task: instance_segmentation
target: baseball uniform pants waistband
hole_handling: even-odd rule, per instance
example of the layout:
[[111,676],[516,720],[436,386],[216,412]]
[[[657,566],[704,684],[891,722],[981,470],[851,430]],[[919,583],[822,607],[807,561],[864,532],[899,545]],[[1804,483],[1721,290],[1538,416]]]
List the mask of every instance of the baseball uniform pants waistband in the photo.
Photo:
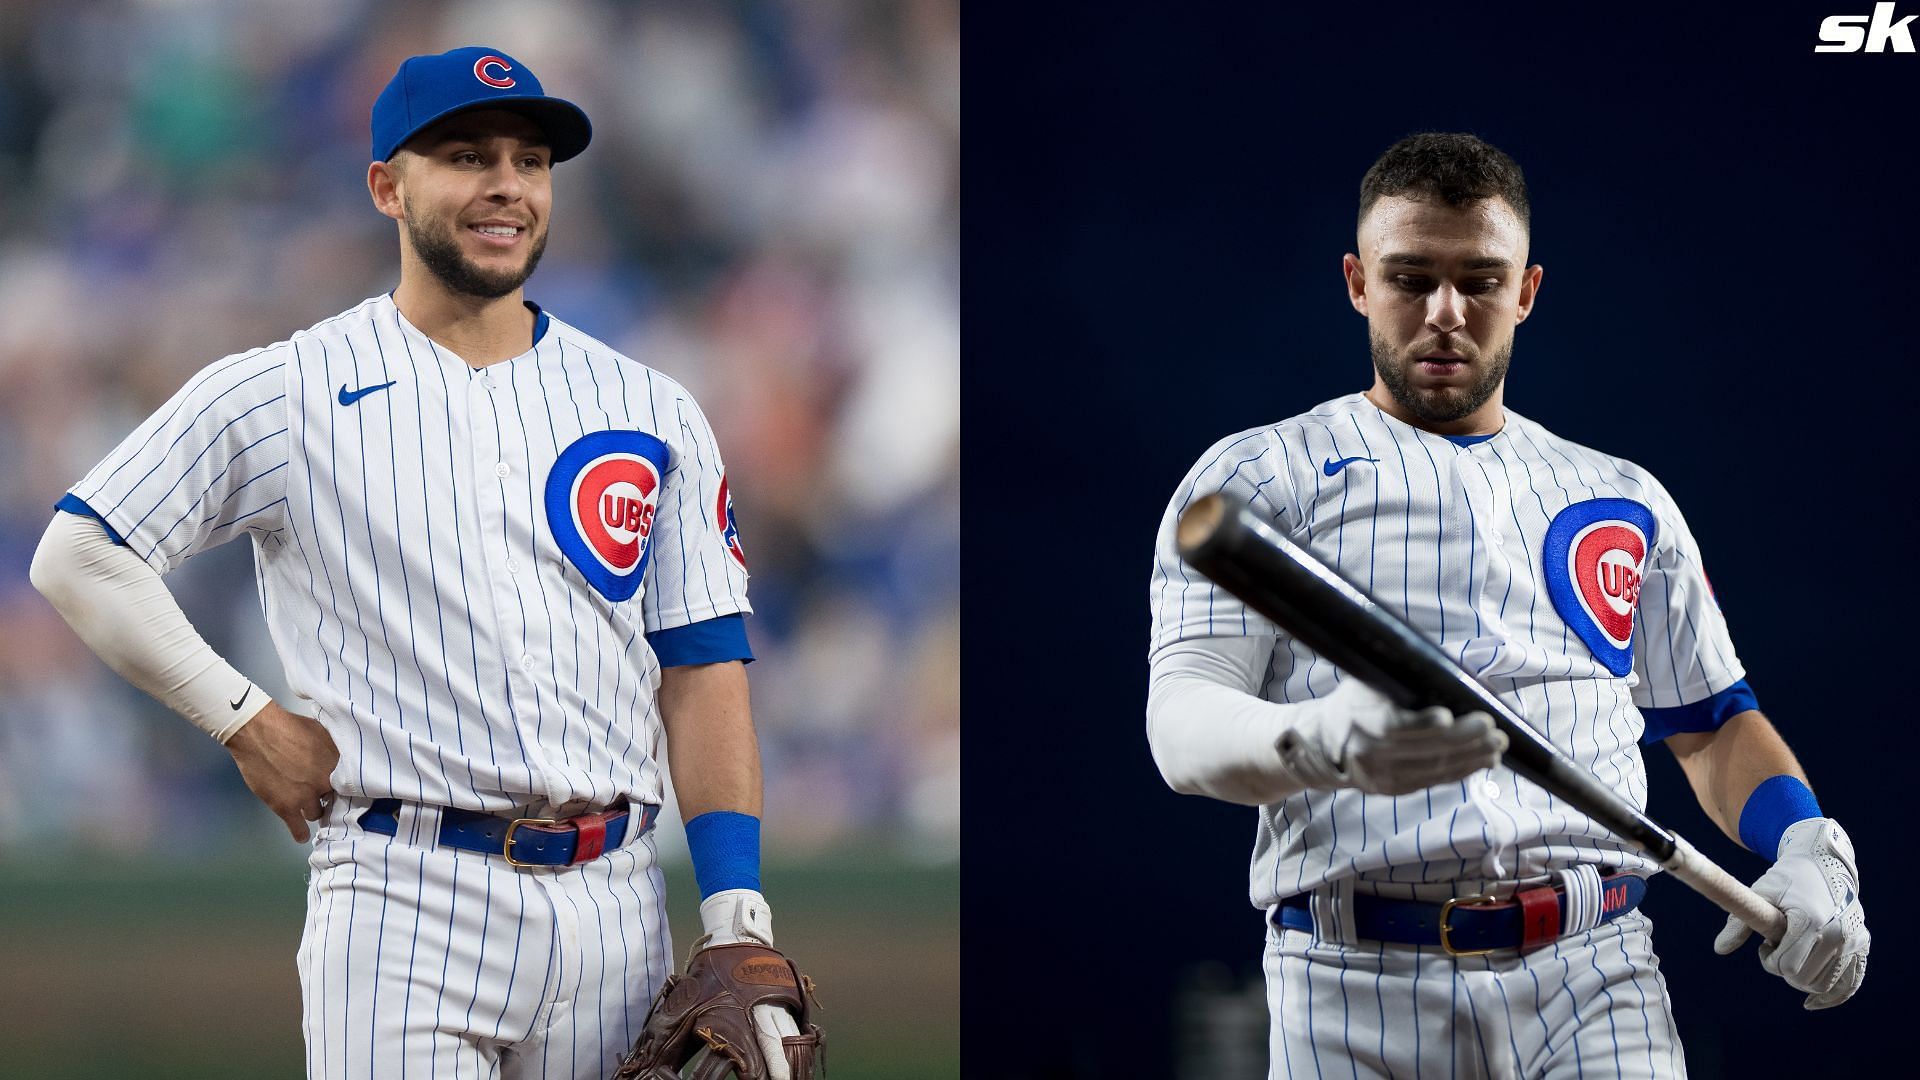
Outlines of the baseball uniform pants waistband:
[[[586,862],[645,834],[656,821],[658,805],[622,803],[606,811],[561,819],[539,818],[509,818],[451,807],[437,807],[439,845],[498,856],[517,866],[568,866]],[[402,800],[395,798],[374,799],[357,821],[364,831],[397,837]]]
[[[1624,873],[1598,878],[1600,902],[1593,918],[1574,921],[1564,885],[1548,884],[1517,890],[1510,901],[1484,895],[1464,896],[1441,903],[1394,899],[1360,894],[1351,896],[1354,935],[1364,939],[1410,945],[1438,945],[1451,955],[1476,955],[1513,947],[1525,952],[1549,945],[1566,934],[1584,931],[1635,909],[1645,895],[1646,880],[1638,876]],[[1269,914],[1274,927],[1314,932],[1311,896],[1304,894],[1282,900]]]

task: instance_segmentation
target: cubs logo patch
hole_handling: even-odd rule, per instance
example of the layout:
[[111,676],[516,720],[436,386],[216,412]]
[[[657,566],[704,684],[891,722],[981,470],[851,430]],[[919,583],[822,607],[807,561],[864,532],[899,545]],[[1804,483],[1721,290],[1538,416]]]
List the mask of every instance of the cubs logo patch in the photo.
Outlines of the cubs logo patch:
[[729,555],[744,570],[747,565],[740,539],[727,479],[723,474],[716,506],[716,525],[720,532]]
[[650,434],[636,431],[603,431],[586,434],[563,450],[550,470],[545,489],[545,506],[549,527],[562,553],[595,589],[612,602],[627,601],[640,589],[650,549],[650,537],[670,453],[664,443]]
[[1620,677],[1631,672],[1634,620],[1647,558],[1655,538],[1656,520],[1648,507],[1628,499],[1602,498],[1571,504],[1556,514],[1548,530],[1543,551],[1543,570],[1549,595],[1557,612],[1609,671]]

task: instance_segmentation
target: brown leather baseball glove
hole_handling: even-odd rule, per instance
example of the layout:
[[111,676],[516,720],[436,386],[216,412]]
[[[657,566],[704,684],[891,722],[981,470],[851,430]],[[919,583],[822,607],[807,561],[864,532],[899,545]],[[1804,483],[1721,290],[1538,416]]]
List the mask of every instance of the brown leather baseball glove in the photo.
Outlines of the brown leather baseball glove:
[[694,952],[685,974],[670,976],[653,1004],[641,1036],[622,1062],[613,1080],[767,1080],[770,1074],[753,1013],[757,1005],[772,1005],[790,1010],[802,1034],[785,1036],[781,1043],[790,1080],[816,1080],[825,1076],[822,1032],[811,1020],[813,982],[788,959],[774,948],[745,942],[710,946]]

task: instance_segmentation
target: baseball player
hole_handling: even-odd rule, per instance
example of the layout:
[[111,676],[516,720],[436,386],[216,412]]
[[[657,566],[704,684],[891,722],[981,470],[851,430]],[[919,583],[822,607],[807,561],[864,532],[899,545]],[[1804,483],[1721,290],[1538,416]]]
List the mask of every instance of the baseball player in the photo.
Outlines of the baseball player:
[[[1678,1076],[1686,1070],[1647,918],[1635,909],[1657,864],[1498,763],[1503,740],[1485,715],[1403,710],[1316,656],[1180,562],[1174,524],[1189,502],[1215,491],[1245,503],[1454,656],[1567,754],[1643,807],[1647,790],[1640,744],[1663,740],[1676,755],[1704,809],[1729,836],[1776,861],[1753,887],[1787,912],[1785,937],[1760,949],[1761,965],[1807,993],[1807,1008],[1837,1006],[1861,985],[1868,949],[1853,849],[1843,829],[1822,813],[1795,758],[1756,705],[1684,518],[1662,485],[1636,464],[1565,441],[1502,405],[1515,331],[1537,301],[1543,268],[1528,263],[1529,203],[1521,171],[1506,154],[1469,135],[1418,134],[1393,145],[1362,181],[1357,250],[1342,261],[1350,304],[1368,320],[1374,384],[1282,422],[1226,437],[1204,453],[1174,494],[1160,530],[1153,577],[1149,742],[1172,788],[1259,807],[1250,900],[1266,914],[1271,1075]],[[1715,948],[1731,953],[1749,933],[1731,918]]]
[[[202,370],[62,498],[31,570],[36,584],[103,660],[224,744],[251,790],[311,849],[307,918],[298,956],[310,1077],[607,1077],[634,1038],[673,962],[652,828],[670,766],[702,895],[703,946],[772,942],[769,910],[758,889],[761,775],[748,701],[747,573],[721,458],[705,416],[684,388],[526,301],[522,288],[545,250],[554,203],[552,168],[587,149],[590,121],[504,51],[475,47],[407,59],[374,103],[368,187],[375,209],[398,223],[399,285],[277,343],[221,359]],[[198,638],[160,579],[190,556],[244,534],[254,543],[262,605],[289,682],[312,719],[275,702]],[[791,1011],[763,1004],[755,1017],[773,1076],[788,1075],[780,1039],[797,1031]]]

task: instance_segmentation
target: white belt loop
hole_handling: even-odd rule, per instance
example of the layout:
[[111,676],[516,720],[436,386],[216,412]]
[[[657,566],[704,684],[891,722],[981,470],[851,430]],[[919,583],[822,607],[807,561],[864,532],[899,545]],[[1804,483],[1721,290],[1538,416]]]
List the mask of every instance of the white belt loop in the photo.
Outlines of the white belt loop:
[[1316,944],[1354,945],[1359,942],[1354,913],[1354,878],[1348,877],[1327,884],[1309,894],[1309,909],[1313,924],[1312,935]]
[[442,814],[440,807],[402,800],[396,812],[396,839],[412,846],[425,848],[432,850],[437,848]]
[[610,845],[605,849],[609,852],[625,848],[638,842],[645,815],[646,806],[635,800],[629,800],[626,805],[628,815],[626,825],[621,839],[618,845]]
[[1598,868],[1589,863],[1557,871],[1563,891],[1563,935],[1585,932],[1599,926],[1603,909],[1601,876]]

